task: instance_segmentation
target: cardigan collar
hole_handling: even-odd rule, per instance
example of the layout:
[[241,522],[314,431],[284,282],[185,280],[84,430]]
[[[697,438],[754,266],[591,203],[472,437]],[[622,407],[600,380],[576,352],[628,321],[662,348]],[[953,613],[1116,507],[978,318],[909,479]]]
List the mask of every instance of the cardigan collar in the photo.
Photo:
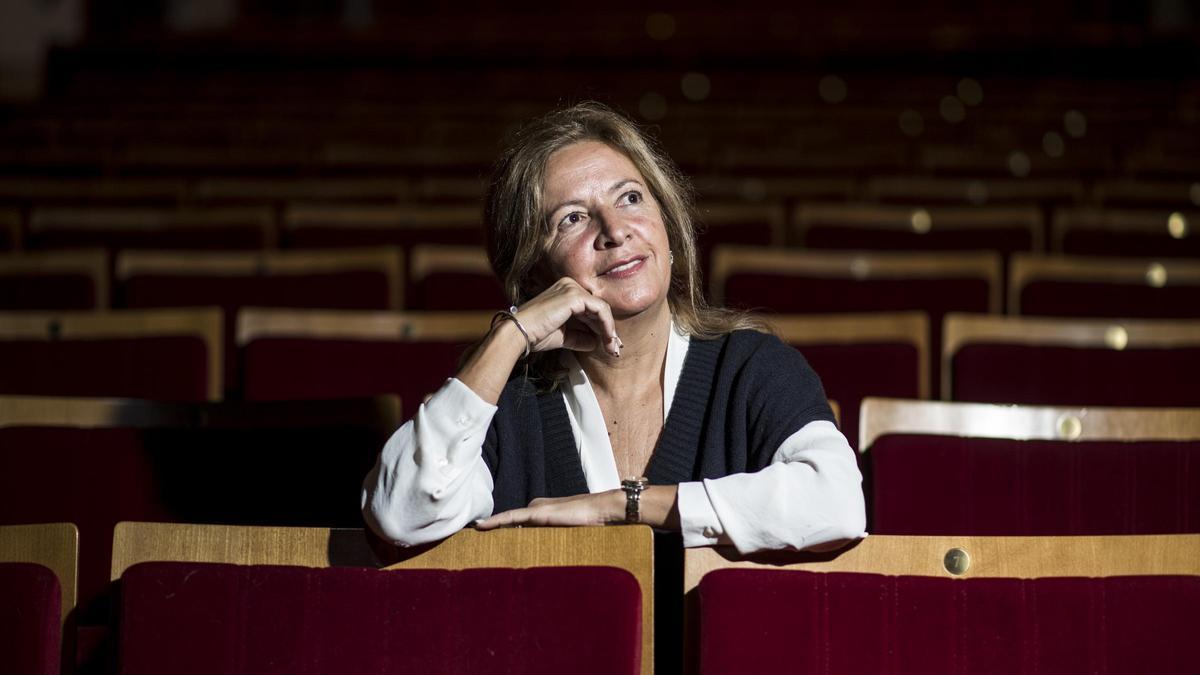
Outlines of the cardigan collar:
[[[692,339],[687,349],[663,429],[647,467],[647,478],[651,484],[675,484],[695,479],[696,453],[699,446],[712,386],[716,363],[723,340],[704,341]],[[542,422],[547,488],[549,496],[566,496],[588,492],[587,480],[584,474],[566,402],[561,392],[542,393],[538,398]],[[567,364],[579,368],[577,362]]]

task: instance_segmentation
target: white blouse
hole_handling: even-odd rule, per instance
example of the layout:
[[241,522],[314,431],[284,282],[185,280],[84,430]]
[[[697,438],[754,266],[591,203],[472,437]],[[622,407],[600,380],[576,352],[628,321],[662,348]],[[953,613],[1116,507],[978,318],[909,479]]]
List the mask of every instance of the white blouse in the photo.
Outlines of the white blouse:
[[[689,547],[732,543],[742,554],[762,550],[809,548],[865,536],[865,512],[860,471],[846,439],[831,422],[814,421],[797,430],[780,445],[768,466],[760,471],[679,484],[677,500],[684,546]],[[497,408],[483,400],[459,380],[451,378],[389,440],[365,482],[362,500],[365,520],[380,535],[400,545],[414,545],[445,538],[475,520],[492,515],[492,478],[481,452],[485,435]],[[621,484],[603,415],[589,379],[571,352],[563,351],[568,380],[562,391],[589,493],[619,488]],[[663,376],[664,425],[691,340],[676,329],[670,332]]]

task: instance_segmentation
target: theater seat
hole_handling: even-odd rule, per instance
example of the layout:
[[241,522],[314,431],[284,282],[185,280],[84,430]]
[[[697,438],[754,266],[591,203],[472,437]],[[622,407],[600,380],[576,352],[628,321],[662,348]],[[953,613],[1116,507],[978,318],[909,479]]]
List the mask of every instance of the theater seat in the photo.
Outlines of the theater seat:
[[102,250],[16,252],[0,254],[0,311],[25,310],[101,310],[109,308],[109,266],[107,254]]
[[108,312],[0,312],[0,394],[52,396],[109,396],[181,401],[217,400],[222,396],[223,369],[222,318],[219,310],[208,308],[185,309],[119,310]]
[[544,672],[649,673],[652,662],[652,542],[648,527],[526,528],[482,533],[468,529],[434,546],[397,552],[406,559],[384,570],[377,569],[363,531],[122,522],[114,532],[112,577],[121,580],[121,675],[144,673],[262,672],[269,667],[295,669],[282,664],[303,664],[320,672]]
[[942,397],[947,400],[1054,405],[1161,406],[1200,406],[1200,320],[1109,320],[950,314],[944,320]]
[[1016,254],[1011,261],[1008,300],[1008,314],[1068,317],[1158,318],[1200,318],[1200,260],[1064,256],[1040,257]]
[[113,526],[121,520],[196,521],[218,523],[342,526],[361,524],[360,500],[362,479],[374,463],[378,450],[398,424],[394,404],[388,409],[375,400],[292,402],[280,404],[170,404],[122,399],[81,399],[0,397],[0,524],[65,521],[78,524],[81,542],[78,613],[80,625],[102,625],[108,621],[108,576]]
[[453,204],[441,205],[402,205],[394,206],[351,204],[296,204],[285,210],[283,226],[283,246],[290,248],[310,248],[395,246],[407,249],[418,244],[467,245],[482,246],[483,230],[480,223],[481,211],[478,206]]
[[1200,408],[1131,408],[1012,406],[867,398],[860,412],[860,447],[870,460],[874,479],[871,531],[882,534],[929,535],[1080,535],[1200,533],[1200,470]]
[[1110,537],[904,537],[873,535],[847,550],[830,554],[780,554],[743,560],[722,549],[690,549],[685,552],[685,588],[688,595],[692,637],[699,673],[995,673],[1193,673],[1196,666],[1188,645],[1200,627],[1200,535]]
[[865,396],[887,396],[903,398],[928,398],[930,389],[929,325],[925,315],[918,312],[894,313],[818,315],[762,314],[783,341],[798,349],[821,379],[827,396],[841,403],[840,427],[853,448],[857,448],[859,403]]
[[462,352],[487,333],[492,312],[411,312],[401,313],[300,310],[246,309],[238,315],[238,342],[243,370],[244,396],[249,400],[272,400],[366,396],[397,393],[410,412],[456,373]]
[[[121,307],[144,308],[215,306],[222,308],[225,320],[224,345],[229,354],[236,354],[234,326],[237,311],[244,307],[284,307],[377,310],[399,309],[403,298],[402,253],[395,249],[378,248],[317,251],[200,252],[126,251],[117,256],[117,302]],[[232,358],[225,364],[225,387],[235,395],[241,386],[236,360]]]
[[410,252],[407,309],[419,311],[488,311],[495,312],[508,307],[510,303],[501,284],[492,271],[485,249],[479,246],[454,246],[423,244],[412,247]]
[[1173,258],[1200,258],[1200,237],[1196,237],[1196,228],[1200,228],[1200,212],[1193,208],[1189,210],[1158,209],[1068,208],[1056,210],[1053,216],[1051,235],[1052,252],[1076,256],[1160,257]]
[[272,209],[259,207],[215,208],[182,208],[91,206],[86,208],[74,207],[35,207],[31,212],[25,244],[28,249],[58,249],[88,247],[103,247],[110,250],[129,249],[255,249],[265,247],[270,239],[274,216]]
[[[925,312],[932,326],[940,326],[943,315],[951,311],[999,313],[1001,306],[1001,259],[994,253],[968,252],[946,253],[802,251],[741,247],[718,247],[713,254],[712,295],[718,304],[783,313]],[[940,354],[940,332],[931,335],[931,353]],[[939,382],[935,367],[932,382]]]
[[73,623],[72,616],[75,604],[75,585],[78,554],[78,533],[74,525],[67,523],[0,526],[0,617],[0,671],[10,675],[60,675],[60,664],[72,664],[74,656]]

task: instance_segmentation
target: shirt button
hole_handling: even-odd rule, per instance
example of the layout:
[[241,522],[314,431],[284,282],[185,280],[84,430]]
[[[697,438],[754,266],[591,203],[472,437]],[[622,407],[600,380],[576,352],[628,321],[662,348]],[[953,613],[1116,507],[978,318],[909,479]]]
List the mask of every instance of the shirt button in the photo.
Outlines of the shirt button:
[[448,466],[449,462],[447,458],[443,458],[439,460],[438,459],[437,465],[440,467],[444,467]]
[[458,417],[456,421],[460,426],[466,426],[469,420],[468,416],[463,415]]
[[712,527],[705,527],[703,530],[703,535],[707,538],[712,539],[716,538],[716,534]]

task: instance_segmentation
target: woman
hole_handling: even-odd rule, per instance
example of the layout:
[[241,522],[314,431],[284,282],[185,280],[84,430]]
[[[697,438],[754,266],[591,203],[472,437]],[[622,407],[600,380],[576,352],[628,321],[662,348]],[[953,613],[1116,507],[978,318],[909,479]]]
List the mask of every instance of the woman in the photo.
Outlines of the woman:
[[600,104],[586,103],[553,113],[525,128],[499,161],[484,210],[491,263],[515,304],[511,312],[498,313],[491,330],[451,379],[388,442],[364,486],[363,506],[367,521],[382,537],[405,546],[441,539],[472,523],[480,529],[519,525],[594,525],[635,521],[682,533],[685,547],[729,542],[742,551],[823,547],[864,536],[865,518],[860,476],[853,452],[835,425],[819,380],[799,353],[763,331],[746,315],[706,307],[701,295],[689,192],[678,170],[628,120]]

